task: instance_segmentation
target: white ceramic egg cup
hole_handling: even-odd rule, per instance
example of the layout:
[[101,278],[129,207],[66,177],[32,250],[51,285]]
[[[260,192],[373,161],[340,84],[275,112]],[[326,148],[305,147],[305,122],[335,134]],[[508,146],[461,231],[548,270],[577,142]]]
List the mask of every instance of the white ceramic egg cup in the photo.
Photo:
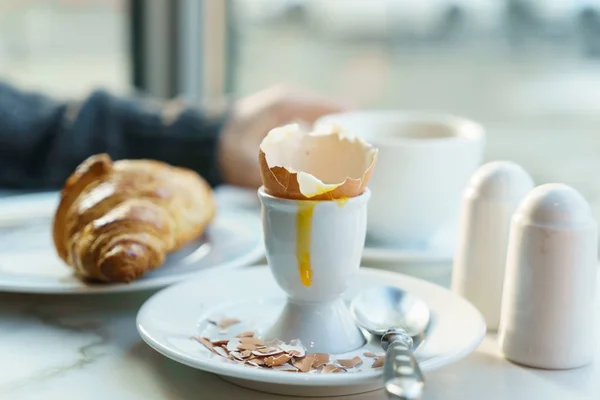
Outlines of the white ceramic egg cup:
[[[267,261],[276,282],[288,295],[287,302],[281,314],[272,327],[265,331],[264,338],[288,341],[298,338],[309,351],[336,354],[345,353],[361,347],[367,342],[341,297],[349,281],[359,268],[366,235],[367,205],[370,195],[368,188],[363,194],[344,201],[312,201],[284,199],[270,196],[261,187],[258,192],[262,207],[262,219]],[[298,211],[306,207],[313,207],[309,226],[310,260],[312,275],[310,286],[302,282],[297,254]]]

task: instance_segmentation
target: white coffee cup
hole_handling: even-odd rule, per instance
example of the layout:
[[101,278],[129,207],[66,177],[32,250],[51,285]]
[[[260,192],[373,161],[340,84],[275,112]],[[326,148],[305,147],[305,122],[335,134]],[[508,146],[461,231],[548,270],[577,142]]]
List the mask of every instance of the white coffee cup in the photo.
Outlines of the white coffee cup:
[[[336,124],[345,130],[364,139],[379,149],[377,164],[369,185],[372,195],[368,208],[368,221],[367,232],[369,240],[389,246],[406,249],[422,249],[438,245],[442,238],[453,238],[456,232],[462,191],[468,183],[470,177],[481,163],[485,144],[485,134],[482,126],[470,120],[450,115],[430,112],[391,111],[360,111],[329,115],[317,120],[316,128],[326,125]],[[452,244],[446,243],[442,245],[452,248]]]

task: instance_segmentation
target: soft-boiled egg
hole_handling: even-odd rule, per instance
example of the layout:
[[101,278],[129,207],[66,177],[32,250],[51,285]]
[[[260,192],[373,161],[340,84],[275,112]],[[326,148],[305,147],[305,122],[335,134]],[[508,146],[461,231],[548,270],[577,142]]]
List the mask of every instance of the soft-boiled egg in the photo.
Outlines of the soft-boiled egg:
[[271,130],[260,144],[259,159],[262,180],[265,192],[276,197],[297,200],[298,204],[296,223],[296,257],[298,265],[299,278],[304,286],[312,286],[312,272],[310,256],[313,209],[318,201],[335,201],[342,207],[349,198],[362,194],[366,188],[377,159],[377,149],[361,139],[343,132],[338,126],[331,126],[310,132],[296,123]]
[[358,137],[349,134],[334,125],[309,132],[296,123],[272,129],[263,140],[260,146],[259,159],[262,180],[266,193],[276,197],[301,200],[330,200],[354,197],[364,192],[374,168],[377,157],[377,149]]

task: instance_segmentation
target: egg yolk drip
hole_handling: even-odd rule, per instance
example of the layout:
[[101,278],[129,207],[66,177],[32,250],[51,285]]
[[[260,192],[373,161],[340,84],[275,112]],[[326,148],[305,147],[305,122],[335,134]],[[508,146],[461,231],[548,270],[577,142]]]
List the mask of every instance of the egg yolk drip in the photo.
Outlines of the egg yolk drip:
[[[311,250],[311,236],[313,211],[316,203],[312,201],[298,201],[298,207],[296,221],[296,235],[297,239],[296,248],[296,256],[298,264],[298,268],[301,282],[305,286],[311,286],[312,282],[312,272],[310,256]],[[348,201],[348,198],[344,197],[333,200],[342,208]]]
[[297,219],[296,223],[297,233],[296,254],[301,283],[305,286],[311,286],[312,282],[312,270],[310,260],[311,237],[312,225],[312,219],[315,203],[311,201],[302,201],[298,203]]
[[335,199],[335,200],[338,205],[338,206],[342,207],[347,203],[349,199],[346,197],[341,197],[337,199]]

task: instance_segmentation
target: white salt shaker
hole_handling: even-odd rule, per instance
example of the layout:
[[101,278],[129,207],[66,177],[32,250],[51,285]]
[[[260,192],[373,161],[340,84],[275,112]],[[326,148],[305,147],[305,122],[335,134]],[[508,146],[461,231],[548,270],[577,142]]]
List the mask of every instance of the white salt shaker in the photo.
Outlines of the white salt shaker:
[[583,366],[593,361],[596,318],[594,307],[597,281],[597,226],[587,202],[577,191],[563,184],[548,184],[534,188],[521,203],[512,220],[509,243],[499,335],[501,348],[506,358],[514,362],[532,367],[548,369],[567,369]]
[[530,175],[516,163],[505,161],[496,161],[482,165],[473,175],[463,195],[458,244],[454,260],[452,279],[452,290],[469,300],[483,315],[489,330],[496,330],[499,324],[509,231],[511,218],[518,205],[534,185]]

